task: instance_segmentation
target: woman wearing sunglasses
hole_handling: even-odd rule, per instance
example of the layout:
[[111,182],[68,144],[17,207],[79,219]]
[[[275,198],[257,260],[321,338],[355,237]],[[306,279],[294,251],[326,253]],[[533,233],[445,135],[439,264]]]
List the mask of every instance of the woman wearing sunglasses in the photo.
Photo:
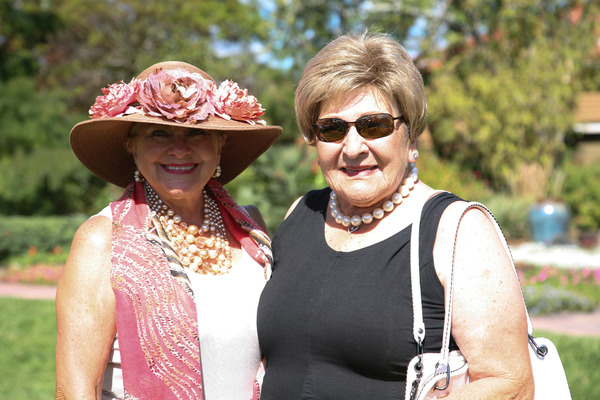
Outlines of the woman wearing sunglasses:
[[[273,239],[274,261],[273,275],[262,293],[258,313],[259,340],[266,364],[261,400],[299,399],[404,399],[408,363],[419,351],[414,339],[410,265],[410,238],[412,222],[423,208],[420,224],[420,258],[422,305],[426,331],[423,352],[439,352],[442,340],[446,275],[438,259],[452,253],[458,207],[463,201],[451,193],[436,191],[417,179],[417,139],[426,125],[426,102],[422,77],[404,48],[387,36],[367,33],[342,36],[321,50],[307,65],[296,92],[295,104],[299,127],[306,141],[317,148],[318,160],[328,187],[310,192],[294,203]],[[469,363],[470,382],[450,394],[447,399],[533,398],[533,381],[528,353],[526,316],[518,280],[493,226],[478,209],[466,212],[457,235],[451,349],[460,349]]]

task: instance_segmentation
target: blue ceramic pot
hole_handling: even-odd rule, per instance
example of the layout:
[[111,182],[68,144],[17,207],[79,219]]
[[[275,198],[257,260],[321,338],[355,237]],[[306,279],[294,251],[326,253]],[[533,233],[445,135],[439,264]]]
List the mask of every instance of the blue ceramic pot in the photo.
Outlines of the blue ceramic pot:
[[549,245],[554,243],[558,239],[568,239],[570,217],[570,212],[567,206],[563,202],[552,201],[548,200],[532,205],[529,212],[529,219],[533,241],[542,242]]

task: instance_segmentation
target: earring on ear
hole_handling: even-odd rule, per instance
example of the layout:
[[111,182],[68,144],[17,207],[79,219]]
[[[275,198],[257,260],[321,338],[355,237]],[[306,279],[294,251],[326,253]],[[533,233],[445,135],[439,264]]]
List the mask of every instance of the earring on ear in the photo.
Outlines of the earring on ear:
[[413,180],[415,183],[418,182],[418,169],[414,163],[409,163],[409,167],[410,171],[409,170],[409,175]]
[[212,178],[219,178],[221,176],[222,170],[220,165],[218,165],[213,175],[212,174]]
[[413,163],[418,159],[419,155],[419,154],[418,150],[414,150],[411,154],[411,162],[413,162]]
[[140,171],[136,169],[134,173],[134,178],[135,182],[144,182],[145,180],[144,176],[142,175]]

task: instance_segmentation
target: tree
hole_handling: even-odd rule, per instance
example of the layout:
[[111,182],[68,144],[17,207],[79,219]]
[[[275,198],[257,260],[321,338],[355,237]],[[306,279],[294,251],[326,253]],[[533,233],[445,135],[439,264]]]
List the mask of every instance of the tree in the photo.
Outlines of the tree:
[[35,76],[40,68],[39,59],[43,54],[47,47],[48,36],[58,29],[59,23],[58,17],[47,8],[36,2],[24,2],[12,0],[0,0],[0,44],[0,81],[7,81],[13,77],[24,76]]
[[84,0],[58,0],[55,9],[65,28],[52,37],[48,59],[51,66],[46,77],[50,85],[59,85],[73,91],[79,107],[86,109],[94,98],[101,93],[98,89],[121,79],[129,81],[145,68],[159,61],[180,60],[196,65],[207,72],[217,81],[236,75],[252,76],[254,60],[251,50],[251,43],[262,39],[262,32],[268,30],[267,24],[260,16],[254,3],[235,0],[211,0],[196,2],[185,0],[157,1],[135,0],[102,0],[91,2]]
[[373,31],[379,31],[391,34],[402,43],[416,41],[410,29],[418,18],[429,17],[425,10],[431,6],[432,0],[409,0],[401,2],[390,0],[367,1],[363,0],[330,0],[326,1],[314,0],[275,0],[275,7],[271,18],[276,22],[270,37],[269,48],[276,59],[280,61],[282,66],[290,70],[292,79],[297,82],[300,77],[305,64],[322,48],[330,41],[339,35],[353,31],[361,31],[368,28]]
[[36,82],[32,78],[18,77],[5,82],[0,82],[0,120],[0,168],[3,172],[0,176],[0,214],[42,215],[65,214],[84,211],[89,212],[98,210],[97,195],[106,201],[106,195],[102,195],[105,184],[86,170],[78,161],[70,149],[68,143],[68,133],[75,122],[84,119],[84,115],[76,115],[68,112],[68,94],[58,89],[38,91]]
[[[447,25],[448,48],[439,53],[441,67],[428,74],[429,124],[438,154],[469,169],[478,170],[497,189],[507,190],[514,194],[545,195],[548,188],[543,186],[536,193],[532,192],[532,182],[549,180],[552,170],[564,153],[564,137],[572,125],[576,97],[582,89],[581,78],[584,62],[594,48],[593,31],[598,9],[592,2],[570,1],[547,1],[535,3],[518,0],[485,4],[471,0],[453,2],[450,11],[453,23]],[[577,21],[572,20],[573,12],[583,6],[583,17]]]

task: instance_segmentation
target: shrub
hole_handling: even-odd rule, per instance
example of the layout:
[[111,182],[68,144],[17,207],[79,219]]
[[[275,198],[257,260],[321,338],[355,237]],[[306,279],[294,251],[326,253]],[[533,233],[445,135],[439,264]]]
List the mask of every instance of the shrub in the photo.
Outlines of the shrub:
[[434,155],[427,152],[424,157],[419,158],[417,165],[419,169],[419,176],[422,181],[435,189],[448,190],[466,200],[481,202],[491,210],[507,237],[512,240],[528,239],[531,235],[528,223],[528,215],[530,203],[527,199],[495,193],[489,188],[487,181],[480,179],[478,173],[462,169],[450,162],[441,160]]
[[78,227],[87,217],[80,215],[74,215],[65,217],[30,217],[24,216],[4,217],[0,217],[0,263],[4,263],[9,258],[24,255],[35,256],[39,254],[57,255],[67,252],[70,247],[73,236]]
[[548,266],[537,267],[525,265],[519,267],[518,272],[527,306],[530,314],[535,315],[547,314],[564,311],[591,312],[600,304],[600,268],[593,269],[591,268],[573,269],[559,268]]
[[590,312],[596,308],[596,304],[591,300],[584,296],[578,294],[566,289],[553,287],[549,284],[536,285],[528,286],[523,289],[523,293],[528,310],[531,315],[539,315],[550,314],[562,311],[567,311]]
[[596,231],[600,229],[600,206],[600,184],[600,165],[596,164],[588,165],[578,165],[570,161],[566,161],[562,167],[565,174],[565,178],[562,190],[562,198],[570,207],[573,217],[572,222],[577,229],[584,231]]
[[488,186],[488,182],[478,178],[478,174],[461,168],[455,164],[439,159],[432,151],[424,149],[421,154],[417,163],[419,179],[434,189],[445,190],[449,191],[466,200],[477,201],[482,202],[491,197],[492,191]]
[[530,239],[531,235],[529,220],[529,210],[531,203],[528,199],[512,197],[508,195],[498,194],[491,197],[485,201],[485,205],[491,210],[509,241],[514,241]]

